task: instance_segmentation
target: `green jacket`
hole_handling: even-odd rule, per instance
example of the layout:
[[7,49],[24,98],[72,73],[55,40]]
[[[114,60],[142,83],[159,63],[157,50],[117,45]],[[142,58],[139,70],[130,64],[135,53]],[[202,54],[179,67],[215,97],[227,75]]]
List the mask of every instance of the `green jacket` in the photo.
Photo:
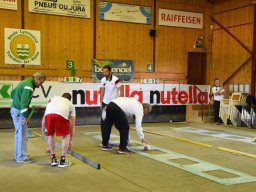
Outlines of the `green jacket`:
[[27,118],[29,115],[29,106],[32,99],[33,91],[35,90],[36,86],[34,81],[32,77],[29,78],[24,80],[19,83],[11,93],[11,98],[13,99],[11,107],[18,109],[21,113],[23,115]]

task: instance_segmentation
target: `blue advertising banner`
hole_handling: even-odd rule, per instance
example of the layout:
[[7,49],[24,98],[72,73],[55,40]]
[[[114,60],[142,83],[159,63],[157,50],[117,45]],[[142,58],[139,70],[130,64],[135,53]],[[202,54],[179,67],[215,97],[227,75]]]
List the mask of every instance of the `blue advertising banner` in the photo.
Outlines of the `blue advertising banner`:
[[135,23],[150,24],[151,24],[151,7],[138,6],[126,4],[122,4],[107,2],[101,1],[100,4],[100,19],[102,20],[119,21]]
[[100,82],[100,80],[104,77],[102,67],[104,67],[106,65],[110,65],[112,69],[112,73],[119,78],[121,82],[131,82],[134,78],[134,64],[132,60],[111,60],[103,59],[99,60],[95,59],[92,59],[92,76],[93,82]]

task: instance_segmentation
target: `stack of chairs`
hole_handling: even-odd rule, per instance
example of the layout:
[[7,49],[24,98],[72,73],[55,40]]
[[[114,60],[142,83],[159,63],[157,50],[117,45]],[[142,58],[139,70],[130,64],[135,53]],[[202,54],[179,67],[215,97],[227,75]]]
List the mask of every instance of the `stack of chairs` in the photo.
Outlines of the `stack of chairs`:
[[246,101],[246,95],[242,93],[236,92],[234,94],[233,92],[230,99],[225,99],[221,100],[220,105],[220,111],[219,115],[226,127],[227,126],[230,119],[231,123],[237,126],[240,124],[239,119],[236,117],[241,116],[240,113],[240,111],[234,106],[238,105],[242,105],[242,106],[246,104],[245,99]]
[[251,108],[248,106],[243,106],[241,117],[241,120],[245,123],[247,127],[251,128],[252,126],[252,121],[251,112]]
[[252,123],[252,128],[256,128],[256,107],[252,107],[251,109]]
[[232,116],[231,114],[230,119],[232,123],[235,127],[239,126],[240,127],[245,127],[246,125],[242,119],[243,114],[241,113],[243,113],[244,105],[235,105],[234,109],[233,107]]
[[220,108],[219,115],[225,125],[227,125],[229,117],[229,106],[230,100],[228,99],[224,99],[220,101]]
[[248,105],[244,106],[243,107],[242,112],[241,119],[248,127],[252,128],[256,128],[256,101],[254,97],[250,95],[246,98],[246,104]]

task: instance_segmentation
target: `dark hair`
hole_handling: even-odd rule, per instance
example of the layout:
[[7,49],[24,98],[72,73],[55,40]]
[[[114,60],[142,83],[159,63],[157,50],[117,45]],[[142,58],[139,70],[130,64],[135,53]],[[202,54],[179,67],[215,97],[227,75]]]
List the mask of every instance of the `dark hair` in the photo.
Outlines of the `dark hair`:
[[218,80],[220,79],[216,78],[215,77],[214,82],[217,80]]
[[111,66],[110,65],[106,65],[102,68],[104,69],[108,69],[108,71],[111,71]]
[[71,94],[69,93],[65,93],[61,96],[64,98],[66,98],[71,101]]

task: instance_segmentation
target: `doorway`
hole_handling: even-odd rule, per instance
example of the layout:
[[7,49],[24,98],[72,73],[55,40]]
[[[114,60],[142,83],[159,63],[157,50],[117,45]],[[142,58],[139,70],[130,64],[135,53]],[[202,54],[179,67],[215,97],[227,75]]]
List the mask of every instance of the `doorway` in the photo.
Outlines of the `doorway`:
[[188,84],[203,85],[206,83],[206,61],[207,63],[206,57],[206,53],[198,52],[188,52],[188,68],[187,66],[188,71],[187,72]]

